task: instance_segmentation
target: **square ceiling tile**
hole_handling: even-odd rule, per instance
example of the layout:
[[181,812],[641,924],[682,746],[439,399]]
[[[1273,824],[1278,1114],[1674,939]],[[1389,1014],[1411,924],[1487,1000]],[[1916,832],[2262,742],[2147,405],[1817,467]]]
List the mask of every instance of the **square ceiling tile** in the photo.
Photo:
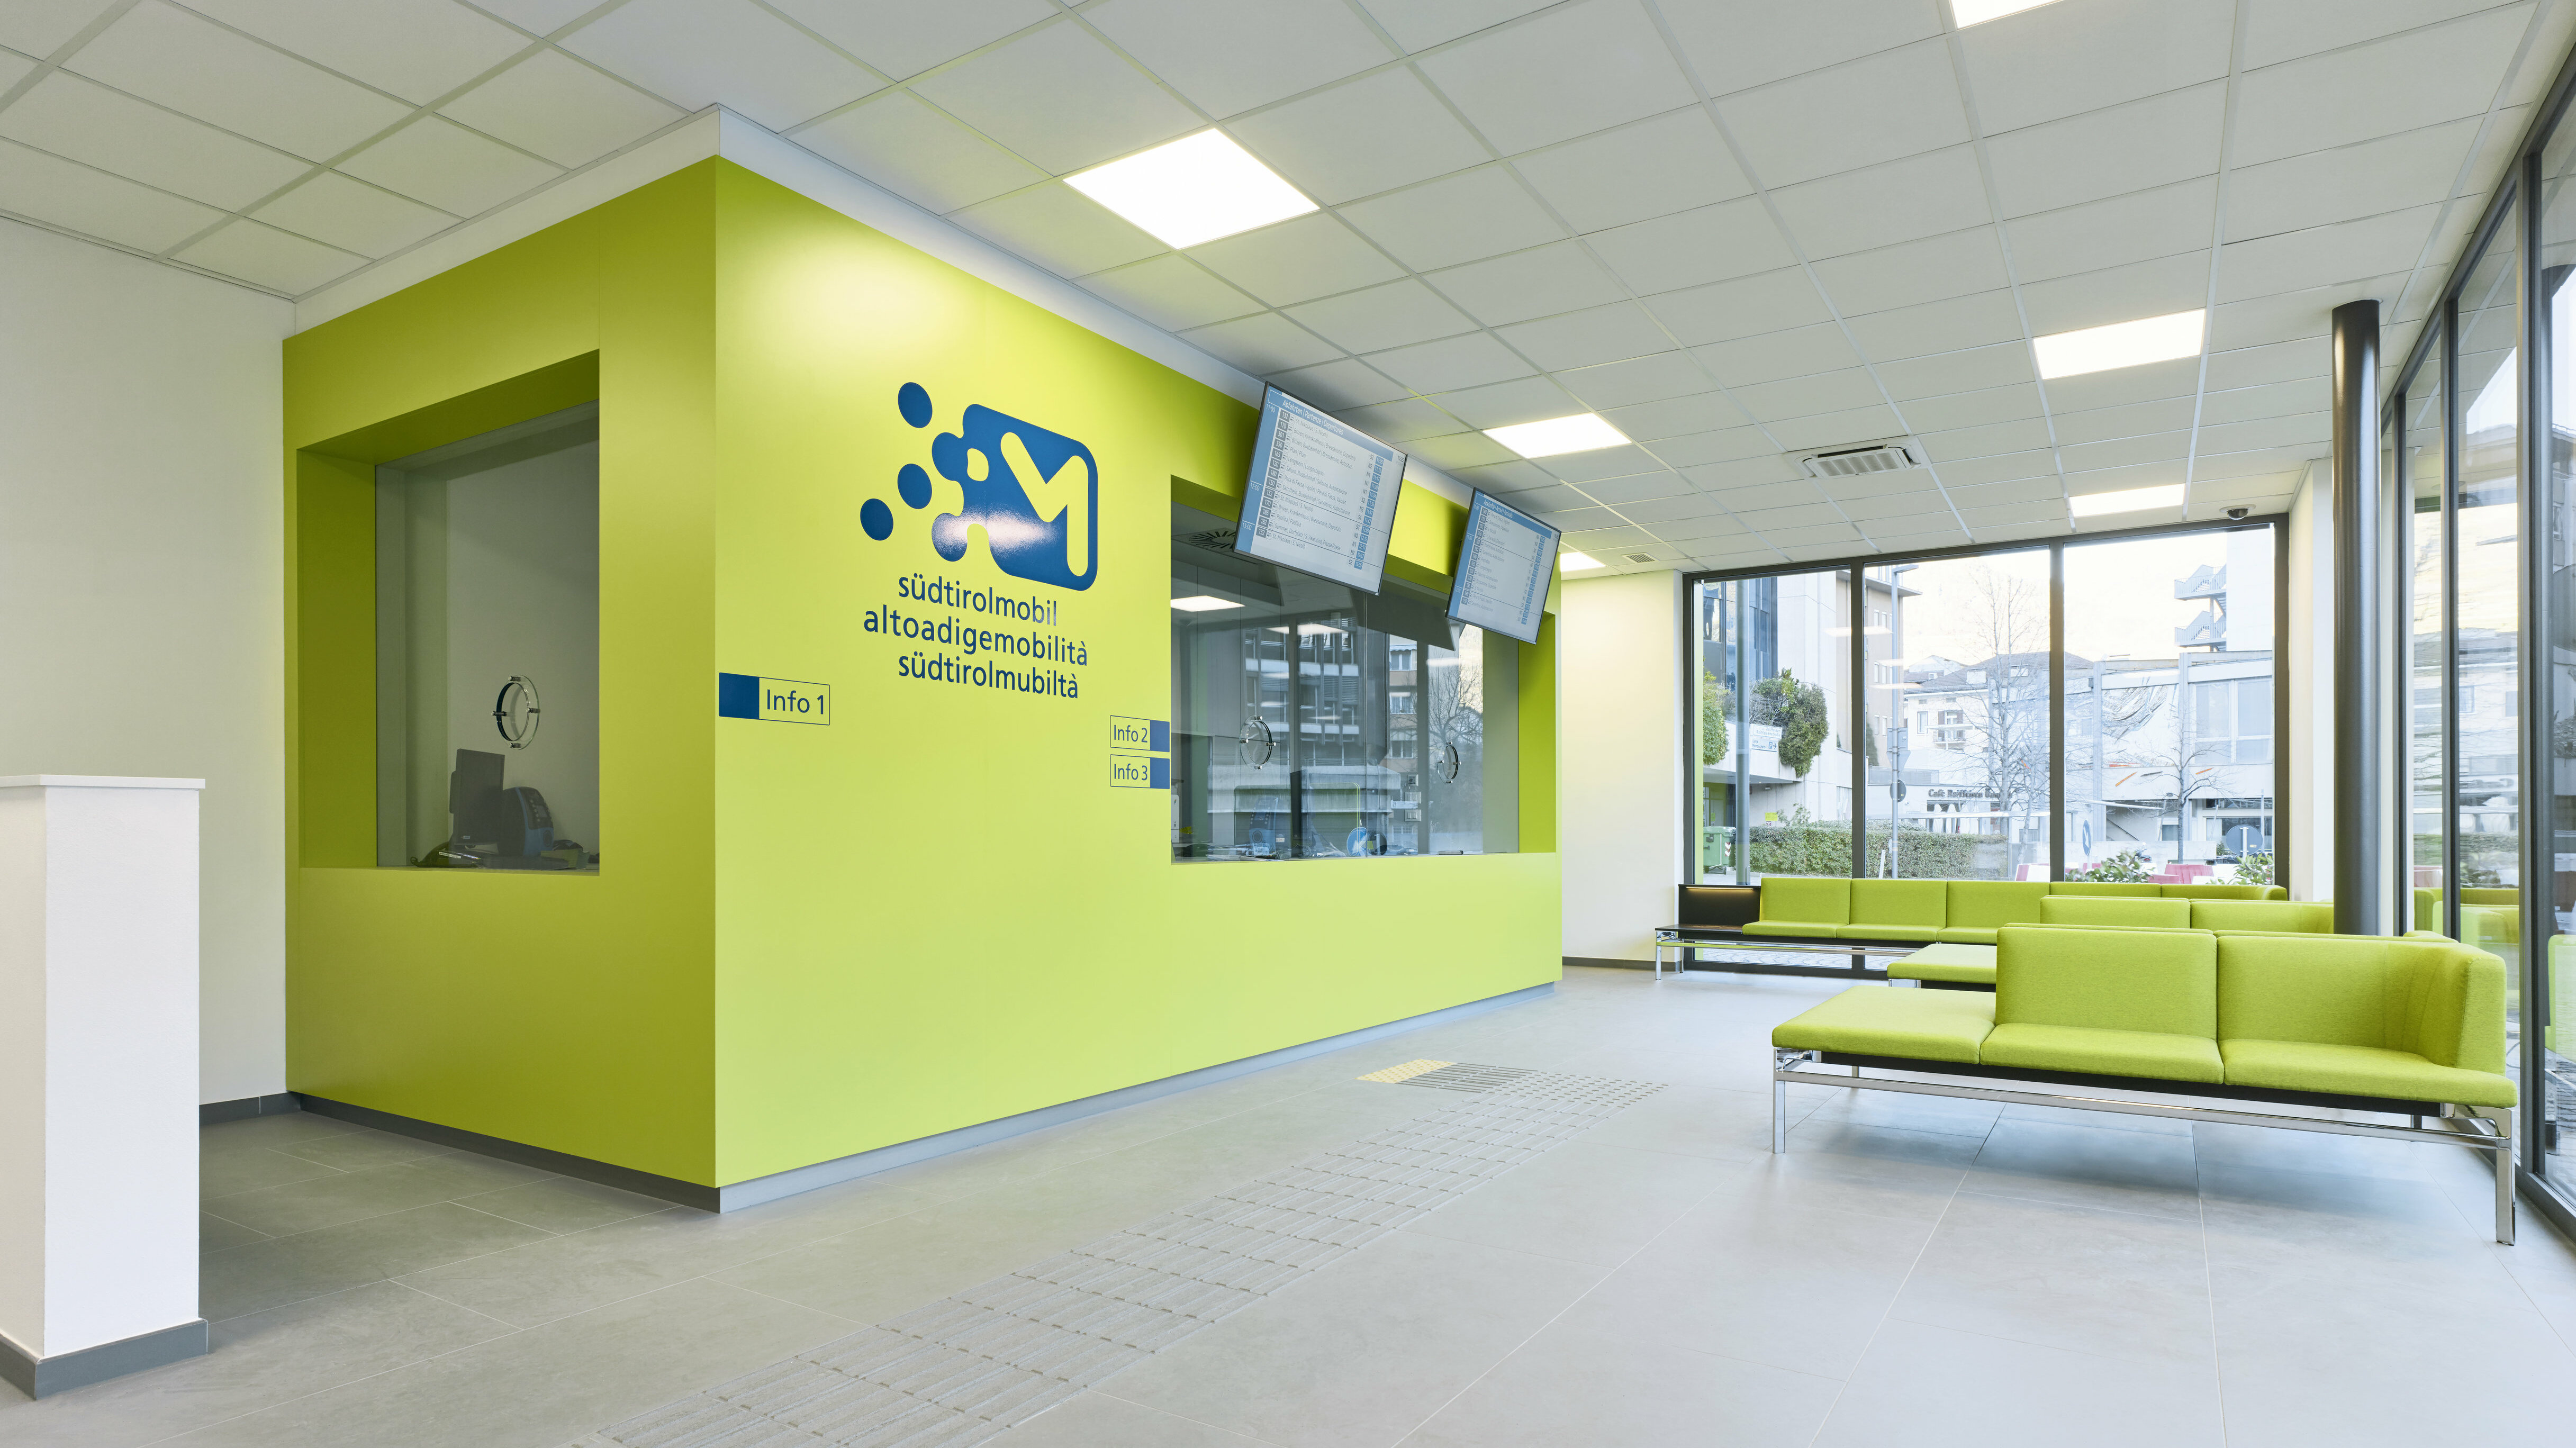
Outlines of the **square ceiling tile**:
[[1790,232],[1811,259],[1838,256],[1983,225],[1993,221],[1972,147],[1961,146],[1784,188],[1772,194]]
[[1063,175],[1198,129],[1200,118],[1081,27],[1069,20],[1036,29],[914,84],[915,93],[1040,166]]
[[[1600,504],[1619,508],[1634,522],[1651,521],[1638,511],[1655,502],[1677,502],[1683,507],[1660,509],[1669,519],[1690,513],[1705,514],[1716,511],[1716,504],[1699,494],[1675,472],[1665,467],[1648,472],[1605,476],[1577,483],[1582,492]],[[1632,454],[1634,449],[1610,449],[1611,454]],[[1653,459],[1645,460],[1652,468]]]
[[2209,454],[2326,444],[2331,441],[2331,416],[2326,413],[2304,413],[2267,419],[2218,424],[2204,424],[2198,431],[2198,451]]
[[1441,394],[1429,400],[1473,428],[1485,429],[1564,416],[1587,411],[1551,377],[1531,377]]
[[1960,35],[1966,71],[1982,123],[1989,133],[2000,133],[2227,77],[2236,8],[2234,0],[2165,0],[2149,6],[2110,0],[2063,0],[1969,28]]
[[1933,516],[1956,527],[1956,518],[1938,490],[1927,485],[1922,489],[1884,496],[1840,500],[1837,505],[1847,517],[1875,537],[1882,525],[1912,527],[1921,526],[1919,519]]
[[2214,394],[2220,391],[2261,386],[2270,383],[2327,377],[2331,361],[2329,349],[2320,342],[2293,341],[2212,353],[2208,360],[2207,386]]
[[1459,469],[1490,465],[1515,460],[1518,455],[1481,433],[1468,432],[1426,438],[1411,446],[1411,456],[1453,474]]
[[[1526,460],[1483,467],[1463,468],[1452,474],[1462,484],[1500,495],[1513,495],[1513,504],[1529,511],[1543,508],[1559,510],[1583,505],[1588,500]],[[1543,498],[1524,502],[1517,494],[1540,492]]]
[[460,216],[474,216],[562,175],[559,168],[506,147],[435,116],[424,116],[340,163],[338,170]]
[[18,215],[145,252],[159,253],[223,218],[220,211],[16,143],[0,140],[0,208]]
[[537,35],[549,35],[598,7],[594,0],[479,0],[479,7]]
[[946,0],[926,5],[914,0],[768,0],[775,8],[887,75],[901,80],[1061,13],[1045,0]]
[[1343,217],[1407,266],[1422,272],[1559,240],[1567,234],[1505,167],[1493,164],[1340,207]]
[[2067,503],[2061,501],[2038,501],[1985,507],[1961,509],[1960,514],[1970,529],[1981,531],[1992,527],[2060,521],[2068,517]]
[[2228,226],[2230,240],[2245,240],[2447,200],[2477,141],[2483,118],[2469,118],[2360,143],[2234,170],[2231,174]]
[[1796,5],[1705,3],[1667,4],[1663,9],[1682,53],[1712,94],[1723,95],[1938,36],[1944,16],[1933,0],[1804,0]]
[[2072,530],[2066,522],[2045,522],[1997,527],[1982,527],[1975,530],[1974,536],[1977,542],[1988,544],[2033,539],[2065,536]]
[[1641,445],[1665,465],[1676,469],[1769,454],[1776,451],[1770,439],[1757,427],[1750,424],[1646,441]]
[[1673,339],[1636,303],[1623,302],[1502,328],[1499,333],[1505,341],[1543,370],[1556,371],[1584,367],[1670,350]]
[[1283,306],[1385,282],[1403,274],[1398,267],[1331,214],[1317,213],[1199,246],[1189,253],[1212,270],[1272,305]]
[[827,117],[794,133],[795,142],[935,212],[948,213],[1044,179],[1045,174],[906,92],[892,91]]
[[1321,86],[1396,57],[1341,0],[1108,0],[1083,12],[1109,39],[1211,115],[1227,116]]
[[55,71],[0,113],[0,136],[226,210],[237,209],[277,190],[312,169],[309,162],[138,100],[66,72]]
[[1495,28],[1419,61],[1423,71],[1504,154],[1515,153],[1689,105],[1696,98],[1637,0],[1582,0],[1521,23]]
[[1996,228],[1989,225],[1817,262],[1816,276],[1837,309],[1847,316],[1887,310],[2007,287],[2012,283]]
[[2484,113],[2523,35],[2529,18],[2526,6],[2503,6],[2454,21],[2351,48],[2329,52],[2248,73],[2240,83],[2232,165],[2248,166]]
[[1954,352],[1877,363],[1875,369],[1883,387],[1898,401],[1999,387],[2036,378],[2027,343],[2016,341]]
[[1711,344],[1754,335],[1777,333],[1831,321],[1832,314],[1803,269],[1791,266],[1777,271],[1646,297],[1643,304],[1682,342],[1692,345]]
[[1428,403],[1410,397],[1384,403],[1336,410],[1335,415],[1346,423],[1379,440],[1395,444],[1461,433],[1465,429],[1462,423]]
[[1903,424],[1892,408],[1882,404],[1787,419],[1766,424],[1786,452],[1849,446],[1898,434]]
[[364,264],[365,259],[252,221],[237,219],[173,254],[176,259],[289,296],[300,296]]
[[2200,365],[2198,358],[2182,358],[2162,362],[2054,379],[2041,384],[2054,415],[2197,394]]
[[2195,459],[2192,470],[2196,488],[2204,483],[2221,483],[2249,477],[2269,478],[2287,470],[2300,469],[2308,460],[2324,460],[2328,454],[2315,444],[2284,448],[2251,450],[2227,454],[2203,455]]
[[[1791,485],[1804,490],[1801,500],[1812,501],[1825,496],[1811,487],[1792,463],[1775,453],[1680,469],[1685,479],[1720,496],[1730,509],[1779,505],[1778,490]],[[1759,497],[1747,498],[1747,493],[1757,493]]]
[[1678,476],[1643,450],[1629,445],[1540,459],[1542,469],[1568,482],[1583,486],[1596,500],[1609,503],[1615,500],[1595,487],[1619,491],[1645,476],[1661,480],[1647,483],[1652,496],[1665,496],[1688,489]]
[[2191,434],[2186,430],[2060,446],[2060,466],[2069,474],[2179,460],[2189,455]]
[[1643,529],[1623,522],[1614,514],[1603,509],[1607,526],[1597,525],[1586,519],[1584,526],[1567,528],[1564,542],[1567,547],[1597,556],[1608,550],[1650,547],[1657,541]]
[[1376,351],[1476,331],[1478,324],[1420,282],[1407,278],[1285,309],[1295,321],[1354,353]]
[[189,0],[189,8],[335,71],[418,104],[429,103],[509,59],[531,44],[525,35],[450,0]]
[[[1614,409],[1601,414],[1625,435],[1641,443],[1682,436],[1707,434],[1722,429],[1738,429],[1759,436],[1754,430],[1743,427],[1746,421],[1739,409],[1717,392],[1712,391]],[[1730,457],[1745,455],[1740,451],[1723,454]],[[1756,450],[1769,450],[1766,443]]]
[[2049,426],[2039,418],[2032,418],[1933,432],[1921,436],[1929,460],[1937,466],[1968,460],[2048,448],[2052,442]]
[[46,57],[76,36],[79,31],[109,9],[116,0],[16,0],[12,4],[0,7],[0,44],[33,56]]
[[[1284,393],[1328,410],[1348,410],[1352,407],[1374,407],[1406,397],[1405,389],[1368,364],[1343,357],[1337,360],[1270,374],[1270,380]],[[1432,459],[1432,466],[1449,466],[1438,459]]]
[[2043,400],[2037,387],[2029,382],[1900,401],[1900,407],[1911,432],[1928,433],[2036,418],[2044,414]]
[[1713,510],[1703,514],[1669,521],[1649,523],[1648,527],[1653,534],[1667,543],[1691,543],[1694,553],[1703,553],[1731,545],[1724,540],[1747,539],[1750,531],[1723,511],[1714,511],[1714,499],[1708,501]]
[[262,222],[364,257],[381,258],[454,225],[455,217],[384,190],[332,172],[322,172],[252,213]]
[[1933,39],[1874,54],[1727,97],[1718,103],[1718,113],[1741,146],[1753,175],[1775,188],[1968,142],[1972,138],[1945,40]]
[[2225,83],[2212,83],[2082,114],[2065,120],[1990,137],[1987,148],[2003,215],[2017,217],[2141,191],[2218,173],[2227,100]]
[[2055,476],[2044,476],[1972,487],[1951,487],[1946,491],[1954,506],[1962,508],[1982,507],[2047,500],[2062,500],[2066,494],[2062,484]]
[[1380,371],[1420,393],[1431,394],[1481,386],[1529,375],[1535,369],[1488,332],[1478,332],[1371,354],[1365,360]]
[[1333,88],[1227,124],[1226,130],[1294,185],[1321,202],[1332,205],[1487,162],[1490,154],[1409,68],[1398,67],[1350,81]]
[[1364,0],[1364,6],[1407,51],[1417,52],[1546,7],[1553,0]]
[[545,49],[440,108],[443,115],[567,167],[579,167],[626,146],[682,118],[683,112],[554,50]]
[[1756,527],[1756,534],[1796,559],[1807,561],[1836,556],[1838,548],[1846,552],[1861,545],[1862,540],[1857,530],[1849,524],[1840,522],[1796,527]]
[[2424,253],[2444,210],[2438,204],[2229,244],[2221,249],[2217,297],[2222,304],[2410,269]]
[[2251,13],[2247,23],[2243,64],[2249,69],[2266,67],[2305,55],[2360,43],[2493,6],[2495,0],[2269,0]]
[[1880,363],[1938,353],[1961,352],[2023,339],[2024,324],[2011,292],[1995,291],[1849,318],[1852,335],[1865,357]]
[[1557,374],[1557,380],[1595,411],[1710,391],[1710,379],[1685,351],[1670,351]]
[[2353,299],[2392,297],[2407,280],[2403,273],[2219,305],[2213,312],[2209,324],[2209,345],[2213,351],[2232,350],[2326,337],[2333,308]]
[[2055,478],[2058,472],[2054,450],[2039,449],[2025,452],[1967,459],[1940,465],[1936,468],[1943,488],[1954,491],[2037,477]]
[[960,210],[951,219],[990,240],[1062,276],[1079,277],[1165,252],[1163,243],[1131,225],[1061,182],[1049,182]]
[[[564,48],[644,87],[689,112],[720,103],[774,131],[784,131],[880,89],[884,81],[749,0],[631,0],[563,40]],[[1081,121],[1068,119],[1066,130],[1081,130]]]
[[2024,284],[2019,292],[2031,334],[2038,336],[2197,309],[2207,303],[2211,260],[2207,249]]
[[1083,287],[1157,326],[1176,331],[1265,310],[1258,302],[1179,254],[1168,254],[1081,278]]
[[2292,415],[2325,413],[2331,408],[2332,390],[2330,378],[2314,377],[2237,389],[2207,392],[2200,400],[2200,423],[2208,426]]
[[411,108],[158,0],[143,0],[79,50],[65,68],[312,161],[331,157],[400,121]]
[[2055,412],[2052,417],[2058,443],[2071,446],[2187,429],[2193,425],[2198,402],[2194,396],[2186,395],[2118,406]]
[[1573,241],[1561,242],[1433,273],[1424,278],[1456,304],[1488,325],[1501,325],[1607,304],[1624,298],[1621,286]]
[[1745,196],[1753,189],[1705,111],[1692,107],[1513,158],[1513,166],[1578,233],[1596,231]]
[[1695,347],[1693,353],[1725,387],[1735,388],[1792,377],[1859,367],[1863,363],[1838,324],[1827,323]]
[[1847,524],[1849,520],[1838,507],[1830,503],[1808,503],[1782,507],[1735,510],[1734,517],[1748,527],[1769,537],[1781,529]]
[[14,86],[37,68],[38,62],[30,57],[7,51],[0,51],[0,91]]
[[1252,375],[1262,376],[1308,366],[1338,357],[1340,351],[1275,313],[1264,313],[1190,330],[1179,335],[1186,340]]
[[1590,234],[1585,239],[1612,271],[1639,294],[1665,292],[1794,265],[1796,257],[1759,198],[1749,197]]
[[2215,236],[2216,177],[2208,177],[2026,217],[2007,223],[2016,273],[2025,284],[2189,252],[2206,253]]

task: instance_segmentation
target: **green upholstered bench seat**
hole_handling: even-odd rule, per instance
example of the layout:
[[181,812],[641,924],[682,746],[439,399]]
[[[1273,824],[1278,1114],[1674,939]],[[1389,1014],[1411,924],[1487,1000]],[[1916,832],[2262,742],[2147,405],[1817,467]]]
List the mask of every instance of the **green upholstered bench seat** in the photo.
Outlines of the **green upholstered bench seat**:
[[1918,950],[1889,964],[1887,974],[1891,980],[1904,979],[1991,986],[1994,978],[1995,949],[1989,945],[1938,943]]
[[[2151,883],[1875,879],[1769,876],[1762,879],[1759,916],[1742,927],[1747,938],[1993,945],[2000,927],[2052,920],[2045,912],[2051,899],[2113,902],[2133,907],[2125,913],[2064,922],[2174,929],[2194,925],[2188,913],[2204,901],[2257,906],[2286,898],[2278,886],[2162,886]],[[2253,926],[2249,921],[2235,928],[2317,929],[2311,924]]]
[[2227,1039],[2218,1043],[2230,1084],[2323,1094],[2454,1102],[2471,1105],[2512,1106],[2517,1098],[2512,1078],[2498,1073],[2435,1065],[2418,1053],[2377,1047],[2252,1039]]
[[1977,1063],[1979,1046],[1994,1025],[1994,998],[1979,992],[1933,992],[1866,984],[1848,989],[1773,1030],[1775,1047],[1963,1063]]
[[2205,1037],[2180,1034],[2017,1022],[1997,1026],[1980,1046],[1979,1064],[2041,1070],[2207,1083],[2223,1083],[2227,1077],[2218,1043]]

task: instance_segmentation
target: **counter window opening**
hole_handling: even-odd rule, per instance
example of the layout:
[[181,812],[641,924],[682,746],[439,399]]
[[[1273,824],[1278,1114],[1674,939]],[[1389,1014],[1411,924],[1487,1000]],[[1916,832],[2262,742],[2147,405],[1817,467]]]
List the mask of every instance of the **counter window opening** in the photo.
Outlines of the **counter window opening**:
[[590,403],[391,461],[375,468],[377,755],[377,865],[387,867],[589,872],[599,868],[599,458],[597,404]]
[[1235,553],[1231,520],[1173,504],[1172,666],[1172,857],[1177,861],[1246,861],[1504,853],[1518,850],[1518,642],[1449,620],[1442,596],[1389,576],[1374,597]]

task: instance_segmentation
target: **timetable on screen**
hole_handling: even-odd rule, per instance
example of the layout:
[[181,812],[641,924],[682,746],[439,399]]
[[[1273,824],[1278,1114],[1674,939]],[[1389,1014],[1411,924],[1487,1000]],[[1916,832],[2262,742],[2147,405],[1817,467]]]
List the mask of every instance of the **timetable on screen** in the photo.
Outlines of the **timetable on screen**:
[[1535,645],[1555,567],[1562,532],[1480,490],[1473,496],[1465,528],[1448,611],[1452,618]]
[[1274,388],[1267,388],[1235,545],[1239,552],[1372,594],[1380,590],[1407,455]]

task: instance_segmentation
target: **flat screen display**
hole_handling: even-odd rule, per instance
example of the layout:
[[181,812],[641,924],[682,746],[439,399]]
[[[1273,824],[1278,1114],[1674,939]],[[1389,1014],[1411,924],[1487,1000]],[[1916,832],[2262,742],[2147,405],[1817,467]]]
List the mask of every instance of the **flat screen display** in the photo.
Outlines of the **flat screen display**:
[[1449,606],[1451,618],[1528,643],[1536,644],[1549,587],[1554,576],[1561,532],[1481,491],[1471,501]]
[[1267,388],[1235,546],[1240,552],[1374,595],[1380,588],[1407,456],[1274,388]]

